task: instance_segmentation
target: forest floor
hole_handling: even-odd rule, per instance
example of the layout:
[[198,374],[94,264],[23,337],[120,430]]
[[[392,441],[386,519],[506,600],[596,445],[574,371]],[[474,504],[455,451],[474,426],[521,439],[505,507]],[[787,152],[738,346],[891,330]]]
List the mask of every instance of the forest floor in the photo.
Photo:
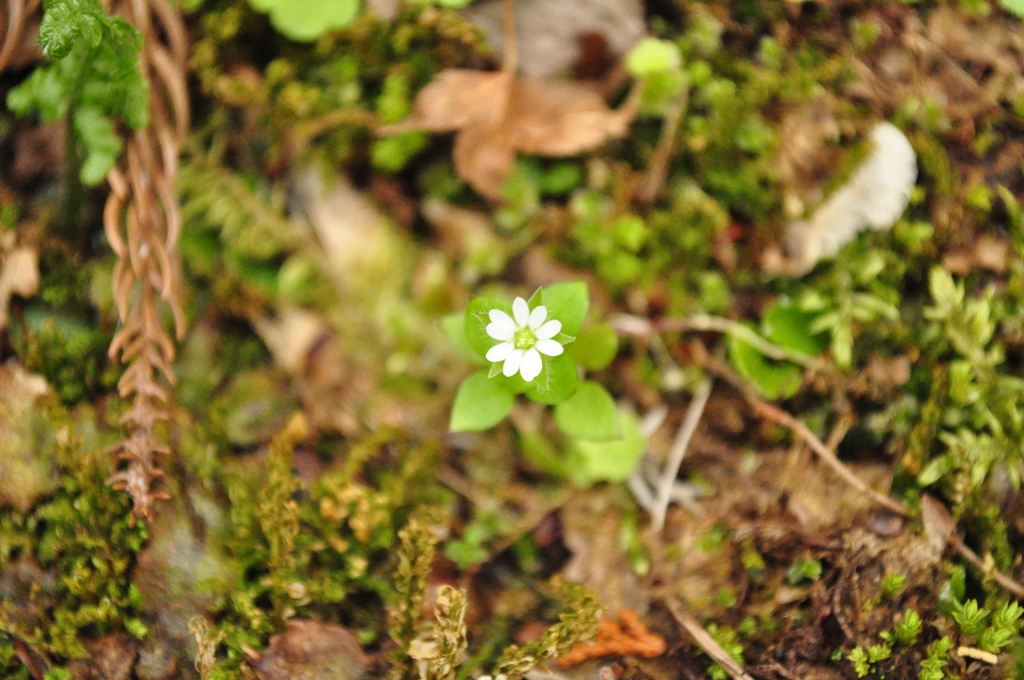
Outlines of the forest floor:
[[[353,5],[352,16],[299,15],[269,0],[113,3],[136,26],[143,7],[157,26],[140,30],[142,72],[151,77],[149,119],[133,122],[131,89],[73,85],[106,62],[85,48],[45,60],[36,39],[44,8],[14,0],[4,10],[0,121],[0,677],[21,680],[471,678],[578,680],[1024,678],[1020,599],[1024,599],[1024,210],[1024,26],[1002,5],[981,0],[938,3],[640,0],[516,0],[517,24],[503,26],[501,1]],[[511,309],[515,297],[543,303],[564,331],[537,382],[487,360],[486,309]],[[80,116],[92,98],[106,101],[113,125]],[[57,84],[27,79],[49,67]],[[584,290],[578,310],[558,300]]]

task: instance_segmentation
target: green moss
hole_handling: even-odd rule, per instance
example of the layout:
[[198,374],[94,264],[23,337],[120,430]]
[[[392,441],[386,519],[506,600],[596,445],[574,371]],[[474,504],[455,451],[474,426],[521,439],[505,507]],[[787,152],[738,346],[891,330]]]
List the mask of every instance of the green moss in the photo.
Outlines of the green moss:
[[[436,460],[437,448],[405,441],[394,433],[386,430],[348,448],[347,457],[306,492],[291,472],[293,448],[301,433],[295,421],[275,437],[265,467],[229,466],[223,478],[230,502],[230,535],[225,538],[237,576],[231,596],[214,609],[225,655],[212,669],[210,677],[235,678],[245,659],[243,647],[258,648],[290,617],[329,618],[347,598],[358,598],[361,604],[353,615],[352,627],[361,630],[366,642],[372,642],[386,629],[382,602],[393,598],[396,586],[390,575],[390,552],[395,546],[398,531],[413,508],[434,505],[448,495],[429,484],[427,472]],[[399,459],[397,466],[381,465],[380,456]]]
[[147,532],[143,523],[132,525],[129,500],[126,495],[107,486],[105,481],[110,471],[101,455],[73,447],[69,454],[60,488],[52,499],[38,506],[32,515],[18,519],[4,510],[0,517],[6,560],[18,555],[35,557],[42,568],[56,576],[54,605],[46,608],[44,620],[28,628],[22,625],[15,609],[20,604],[9,601],[4,604],[4,632],[23,640],[33,648],[59,659],[79,658],[86,654],[80,635],[87,630],[90,636],[122,631],[144,637],[146,628],[140,618],[142,603],[137,591],[129,582],[128,575],[136,555],[146,541]]

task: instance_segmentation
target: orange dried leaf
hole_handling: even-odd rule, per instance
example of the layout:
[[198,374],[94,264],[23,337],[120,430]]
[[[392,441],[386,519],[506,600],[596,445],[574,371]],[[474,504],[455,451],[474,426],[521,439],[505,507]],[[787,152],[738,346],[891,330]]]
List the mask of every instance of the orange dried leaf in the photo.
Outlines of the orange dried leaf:
[[665,653],[667,646],[664,638],[650,631],[632,610],[623,610],[619,615],[619,620],[601,619],[596,641],[592,643],[578,643],[569,652],[558,659],[556,663],[560,668],[568,668],[592,659],[607,656],[626,656],[631,655],[652,658],[660,656]]

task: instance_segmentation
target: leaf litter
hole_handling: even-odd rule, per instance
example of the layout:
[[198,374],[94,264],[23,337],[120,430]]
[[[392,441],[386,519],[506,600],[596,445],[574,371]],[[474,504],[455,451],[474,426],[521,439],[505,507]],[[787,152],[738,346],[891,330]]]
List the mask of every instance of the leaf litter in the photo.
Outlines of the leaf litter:
[[415,130],[456,133],[453,151],[456,173],[483,196],[496,201],[501,197],[501,188],[512,169],[517,153],[554,157],[572,156],[595,148],[609,140],[624,136],[636,114],[635,97],[630,97],[616,110],[610,109],[597,89],[585,83],[518,76],[518,59],[511,3],[505,0],[505,34],[507,38],[503,68],[496,72],[452,68],[440,72],[416,97],[411,115],[405,121],[377,128],[378,135],[388,136]]

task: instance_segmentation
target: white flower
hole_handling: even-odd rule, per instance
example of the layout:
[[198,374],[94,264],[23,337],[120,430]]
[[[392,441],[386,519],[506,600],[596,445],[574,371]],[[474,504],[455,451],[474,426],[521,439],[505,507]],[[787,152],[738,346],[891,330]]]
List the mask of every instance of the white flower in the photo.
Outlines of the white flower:
[[547,311],[543,304],[530,310],[527,301],[518,296],[513,303],[513,318],[504,312],[492,309],[489,313],[490,322],[486,328],[487,335],[500,342],[487,351],[486,360],[493,362],[504,362],[502,373],[509,378],[519,372],[527,382],[534,380],[542,370],[542,354],[553,357],[563,353],[563,346],[552,338],[561,331],[562,323],[557,320],[546,321]]

